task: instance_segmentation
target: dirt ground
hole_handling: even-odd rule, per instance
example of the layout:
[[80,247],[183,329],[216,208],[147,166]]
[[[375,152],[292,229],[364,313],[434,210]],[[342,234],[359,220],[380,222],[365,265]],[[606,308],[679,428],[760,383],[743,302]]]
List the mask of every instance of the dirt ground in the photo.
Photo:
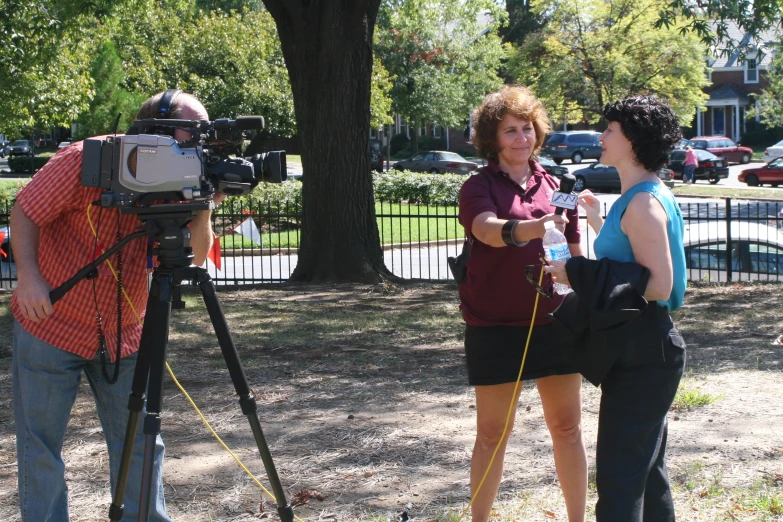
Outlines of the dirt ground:
[[[463,330],[454,285],[413,284],[399,287],[281,285],[219,294],[250,384],[257,397],[260,420],[285,491],[301,521],[396,521],[403,510],[414,521],[456,522],[469,499],[468,473],[475,423],[474,394],[467,384],[462,346]],[[772,344],[783,332],[783,293],[781,285],[737,285],[689,288],[685,307],[674,317],[688,344],[688,369],[682,390],[710,399],[703,406],[683,407],[671,411],[669,463],[679,521],[783,521],[783,345]],[[231,521],[278,520],[273,502],[261,499],[261,491],[213,438],[168,376],[164,388],[162,431],[166,446],[165,481],[168,507],[174,521]],[[173,315],[168,360],[175,374],[221,437],[266,487],[270,488],[246,419],[242,414],[204,309],[197,297],[188,295],[188,308]],[[553,464],[551,445],[534,384],[523,389],[494,521],[567,520]],[[64,448],[73,521],[108,520],[109,493],[107,456],[89,388],[82,383]],[[0,521],[18,521],[10,364],[11,317],[5,305],[0,316],[0,463]],[[583,431],[592,470],[600,390],[584,383]],[[595,493],[591,483],[588,504],[595,504]]]

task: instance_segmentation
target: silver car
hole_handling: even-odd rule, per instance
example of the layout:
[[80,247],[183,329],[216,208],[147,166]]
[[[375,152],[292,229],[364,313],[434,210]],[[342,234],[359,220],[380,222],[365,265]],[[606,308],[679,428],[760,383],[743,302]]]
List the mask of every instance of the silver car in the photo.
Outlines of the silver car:
[[417,172],[429,172],[434,174],[443,173],[448,173],[467,174],[477,169],[478,165],[465,159],[457,153],[446,151],[429,151],[418,153],[407,159],[396,162],[393,168],[396,170],[407,170]]

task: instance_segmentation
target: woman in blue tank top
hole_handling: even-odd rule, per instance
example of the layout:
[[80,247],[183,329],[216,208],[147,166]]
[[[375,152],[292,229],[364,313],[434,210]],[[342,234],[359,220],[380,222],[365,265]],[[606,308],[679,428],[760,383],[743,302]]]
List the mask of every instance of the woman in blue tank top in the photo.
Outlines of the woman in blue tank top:
[[[650,358],[620,357],[601,383],[602,395],[600,409],[596,460],[597,522],[672,522],[675,516],[665,460],[667,436],[667,413],[674,399],[685,365],[685,343],[671,321],[668,313],[682,305],[686,282],[682,216],[671,191],[662,184],[655,172],[666,163],[670,151],[681,138],[679,119],[667,105],[653,96],[632,96],[605,106],[603,114],[609,125],[599,139],[602,144],[601,164],[617,167],[621,182],[621,197],[613,204],[604,222],[600,215],[598,201],[588,190],[581,193],[578,201],[586,212],[589,225],[599,233],[593,246],[597,257],[622,262],[634,262],[647,268],[651,274],[644,295],[650,306],[656,306],[657,313],[649,314],[661,338],[661,353],[652,363]],[[565,269],[557,266],[551,270],[557,281],[568,282]]]

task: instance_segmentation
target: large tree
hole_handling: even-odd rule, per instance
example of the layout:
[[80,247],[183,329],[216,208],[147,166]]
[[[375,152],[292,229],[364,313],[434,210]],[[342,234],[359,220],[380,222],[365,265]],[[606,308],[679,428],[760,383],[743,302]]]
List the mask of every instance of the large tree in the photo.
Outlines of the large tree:
[[[69,125],[88,104],[92,93],[92,81],[89,74],[90,64],[84,57],[89,55],[90,47],[71,38],[78,33],[78,26],[87,19],[72,2],[5,0],[0,0],[0,105],[0,131],[17,138],[32,129],[47,129],[54,126]],[[63,45],[74,41],[74,45]]]
[[[387,0],[383,5],[379,20],[376,50],[384,65],[395,77],[391,93],[393,111],[403,116],[413,130],[430,123],[448,127],[456,126],[468,117],[470,110],[479,104],[486,93],[499,87],[503,83],[497,73],[505,51],[497,31],[505,18],[505,13],[493,0]],[[413,151],[416,152],[418,132],[413,132]]]
[[783,128],[783,41],[778,43],[776,50],[766,77],[768,81],[767,87],[762,90],[762,94],[758,97],[759,105],[758,109],[750,112],[748,116],[761,116],[761,121],[765,126],[775,128]]
[[291,279],[308,281],[329,280],[379,282],[384,276],[391,277],[384,265],[374,208],[372,180],[367,150],[370,127],[370,88],[373,36],[380,0],[264,0],[264,4],[275,20],[291,82],[305,180],[303,184],[303,219],[298,263]]
[[697,105],[702,105],[705,97],[701,89],[707,84],[705,72],[704,47],[693,34],[681,34],[676,27],[655,29],[654,24],[658,16],[656,0],[543,0],[534,6],[536,11],[546,12],[550,20],[545,28],[529,37],[509,65],[509,70],[518,81],[530,85],[542,99],[556,121],[594,123],[598,121],[604,104],[632,93],[652,93],[669,100],[684,121],[690,121]]
[[[736,50],[742,53],[750,47],[758,47],[760,34],[769,29],[783,29],[783,0],[700,0],[695,2],[691,0],[668,0],[658,5],[659,15],[655,27],[670,27],[679,26],[680,31],[693,33],[699,36],[704,44],[720,53],[730,53]],[[745,42],[732,39],[730,32],[730,24],[736,24],[739,29],[749,37]]]

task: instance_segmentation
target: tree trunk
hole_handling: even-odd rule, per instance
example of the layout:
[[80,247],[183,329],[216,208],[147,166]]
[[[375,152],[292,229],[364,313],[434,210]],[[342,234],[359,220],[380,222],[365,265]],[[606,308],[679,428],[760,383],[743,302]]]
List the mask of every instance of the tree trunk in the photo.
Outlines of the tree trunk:
[[380,0],[263,0],[276,23],[292,87],[303,168],[303,217],[298,263],[290,279],[302,281],[344,281],[377,282],[394,277],[385,269],[376,219],[370,164],[368,154],[370,122],[370,91],[373,33]]

